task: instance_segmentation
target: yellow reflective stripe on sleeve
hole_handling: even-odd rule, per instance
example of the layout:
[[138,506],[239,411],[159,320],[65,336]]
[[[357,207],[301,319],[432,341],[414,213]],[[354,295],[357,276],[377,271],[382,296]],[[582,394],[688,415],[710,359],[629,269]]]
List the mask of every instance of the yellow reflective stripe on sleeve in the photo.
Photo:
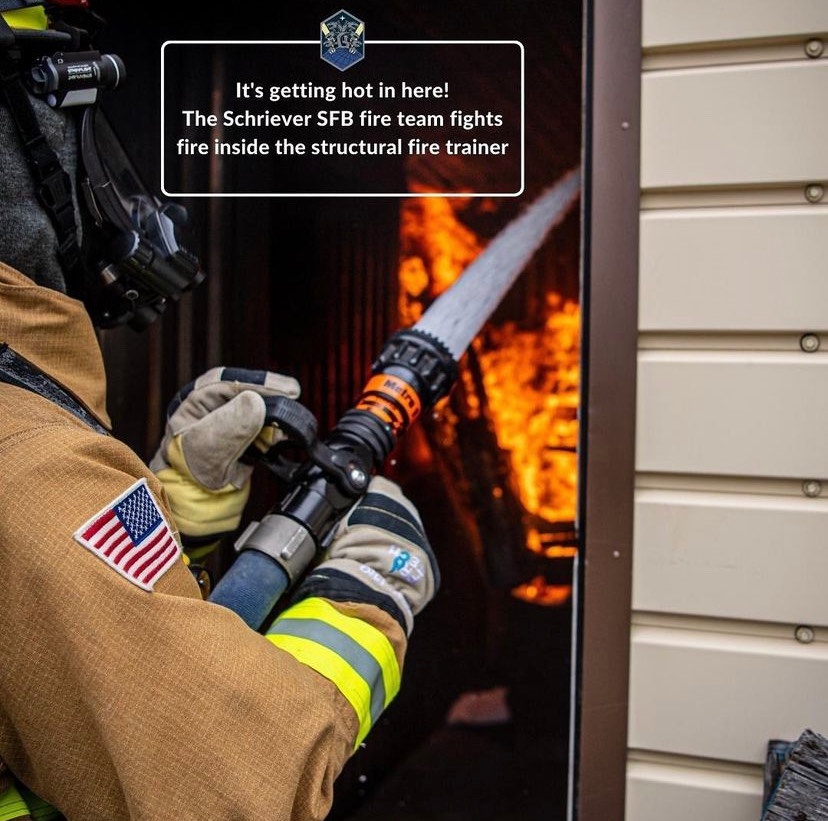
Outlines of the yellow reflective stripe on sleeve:
[[309,598],[296,604],[279,617],[268,632],[267,638],[334,683],[353,707],[359,720],[360,729],[356,744],[360,743],[383,710],[400,690],[400,671],[391,643],[382,632],[360,619],[342,614],[327,601],[317,598]]
[[291,607],[277,619],[277,623],[284,619],[318,619],[342,631],[373,656],[381,669],[386,696],[383,706],[387,706],[400,690],[401,674],[393,648],[388,638],[379,630],[361,619],[343,614],[325,600],[320,598],[308,598]]
[[371,694],[369,686],[353,668],[334,651],[309,639],[284,634],[268,634],[266,638],[276,646],[292,655],[299,661],[333,682],[355,711],[359,722],[359,728],[355,748],[364,738],[372,727],[370,706]]
[[2,13],[3,18],[12,29],[46,30],[48,27],[48,22],[45,10],[43,6],[34,7],[10,10]]
[[63,817],[60,812],[38,796],[33,793],[23,785],[20,785],[20,791],[29,809],[29,813],[33,821],[56,821]]
[[11,820],[30,816],[28,807],[18,791],[13,785],[0,795],[0,821],[13,821]]

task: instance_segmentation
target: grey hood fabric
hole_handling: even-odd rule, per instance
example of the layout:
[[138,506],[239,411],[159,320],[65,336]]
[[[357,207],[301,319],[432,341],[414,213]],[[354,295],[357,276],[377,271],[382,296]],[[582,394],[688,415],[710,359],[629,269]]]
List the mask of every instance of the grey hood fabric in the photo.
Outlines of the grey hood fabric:
[[[66,293],[66,284],[57,256],[57,238],[48,216],[36,199],[34,182],[27,166],[20,140],[10,113],[4,102],[0,103],[0,259],[39,284]],[[77,225],[80,226],[75,187],[77,168],[77,135],[73,120],[36,98],[30,97],[43,133],[73,182],[73,196]]]

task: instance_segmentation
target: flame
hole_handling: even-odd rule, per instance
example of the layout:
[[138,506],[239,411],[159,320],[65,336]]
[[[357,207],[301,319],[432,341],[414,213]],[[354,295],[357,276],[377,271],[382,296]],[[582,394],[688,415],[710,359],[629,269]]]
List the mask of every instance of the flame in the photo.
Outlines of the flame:
[[579,379],[579,306],[555,293],[547,293],[545,319],[539,330],[519,330],[513,322],[490,330],[476,341],[487,395],[499,446],[509,452],[522,504],[528,512],[551,522],[575,519],[576,503]]
[[542,534],[535,528],[529,528],[527,533],[526,546],[530,551],[544,556],[548,558],[575,558],[578,552],[575,546],[557,543],[553,534]]
[[404,204],[401,215],[402,257],[400,268],[400,319],[404,325],[413,325],[421,316],[424,306],[449,287],[480,252],[483,246],[474,233],[459,222],[455,209],[461,209],[468,201],[464,199],[454,200],[437,197],[412,198]]
[[[473,344],[481,369],[486,402],[500,448],[509,453],[510,465],[519,499],[528,514],[549,523],[574,521],[576,515],[578,420],[580,364],[580,313],[578,304],[552,291],[546,294],[539,320],[530,328],[512,321],[499,325],[489,323]],[[413,198],[403,203],[401,216],[400,317],[403,324],[415,324],[430,301],[451,285],[485,245],[457,216],[469,204],[464,199]],[[519,598],[541,604],[560,604],[569,600],[570,586],[547,585],[541,577],[512,591]],[[527,548],[550,558],[572,558],[578,548],[554,543],[554,538],[531,527],[527,533]],[[481,411],[475,391],[469,389],[467,412],[474,417]],[[469,382],[471,376],[463,370],[460,378]],[[503,490],[493,487],[495,497]]]
[[572,585],[548,585],[542,576],[537,576],[527,583],[519,586],[511,591],[514,597],[528,602],[545,606],[560,606],[568,602],[572,594]]

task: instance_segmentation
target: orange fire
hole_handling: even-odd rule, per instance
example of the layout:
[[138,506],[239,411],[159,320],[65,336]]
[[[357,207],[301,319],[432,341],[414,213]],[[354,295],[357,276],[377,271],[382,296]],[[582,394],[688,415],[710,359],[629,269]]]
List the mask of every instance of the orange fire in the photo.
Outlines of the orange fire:
[[568,602],[572,593],[572,585],[549,585],[542,576],[537,576],[527,583],[513,589],[512,594],[519,599],[544,606],[560,606]]
[[520,499],[526,511],[548,521],[574,520],[576,502],[579,375],[579,312],[577,303],[563,300],[556,292],[546,295],[545,317],[542,327],[536,330],[518,330],[514,322],[492,328],[475,342],[482,367],[486,392],[499,446],[509,452],[513,469],[517,479]]
[[[578,304],[552,291],[546,295],[541,318],[530,328],[512,321],[496,326],[490,322],[472,344],[481,368],[486,401],[499,447],[509,454],[510,465],[521,504],[530,517],[553,524],[574,521],[576,512],[579,375],[580,312]],[[448,287],[485,246],[457,217],[468,204],[464,199],[431,198],[408,199],[402,207],[402,250],[400,270],[400,318],[404,325],[414,324],[431,301]],[[565,602],[571,593],[569,586],[547,585],[541,576],[512,591],[517,597],[540,604],[556,605]],[[533,527],[527,531],[527,548],[550,558],[572,557],[577,548],[556,543],[554,537]],[[477,413],[474,391],[468,391],[470,413]],[[469,380],[467,371],[460,377]]]
[[483,247],[474,233],[459,222],[455,210],[461,210],[468,201],[462,198],[451,200],[439,197],[408,199],[402,208],[401,219],[402,255],[400,270],[400,319],[404,325],[412,325],[420,318],[425,306],[450,286],[479,253]]

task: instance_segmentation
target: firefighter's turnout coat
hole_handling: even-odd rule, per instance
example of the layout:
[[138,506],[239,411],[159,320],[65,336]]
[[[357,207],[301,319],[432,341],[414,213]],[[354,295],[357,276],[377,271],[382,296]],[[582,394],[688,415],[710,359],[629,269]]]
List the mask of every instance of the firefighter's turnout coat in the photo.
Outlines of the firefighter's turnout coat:
[[[231,611],[205,601],[178,548],[178,536],[159,481],[128,447],[35,392],[0,381],[0,818],[25,817],[36,795],[76,821],[135,819],[272,819],[324,819],[331,804],[333,782],[370,723],[379,686],[386,702],[398,685],[406,637],[395,620],[373,605],[310,599],[297,603],[289,641],[282,646],[249,628]],[[108,427],[103,363],[95,333],[81,302],[36,285],[16,271],[0,263],[0,339],[79,400],[101,425]],[[110,539],[101,532],[114,525],[122,529]]]

